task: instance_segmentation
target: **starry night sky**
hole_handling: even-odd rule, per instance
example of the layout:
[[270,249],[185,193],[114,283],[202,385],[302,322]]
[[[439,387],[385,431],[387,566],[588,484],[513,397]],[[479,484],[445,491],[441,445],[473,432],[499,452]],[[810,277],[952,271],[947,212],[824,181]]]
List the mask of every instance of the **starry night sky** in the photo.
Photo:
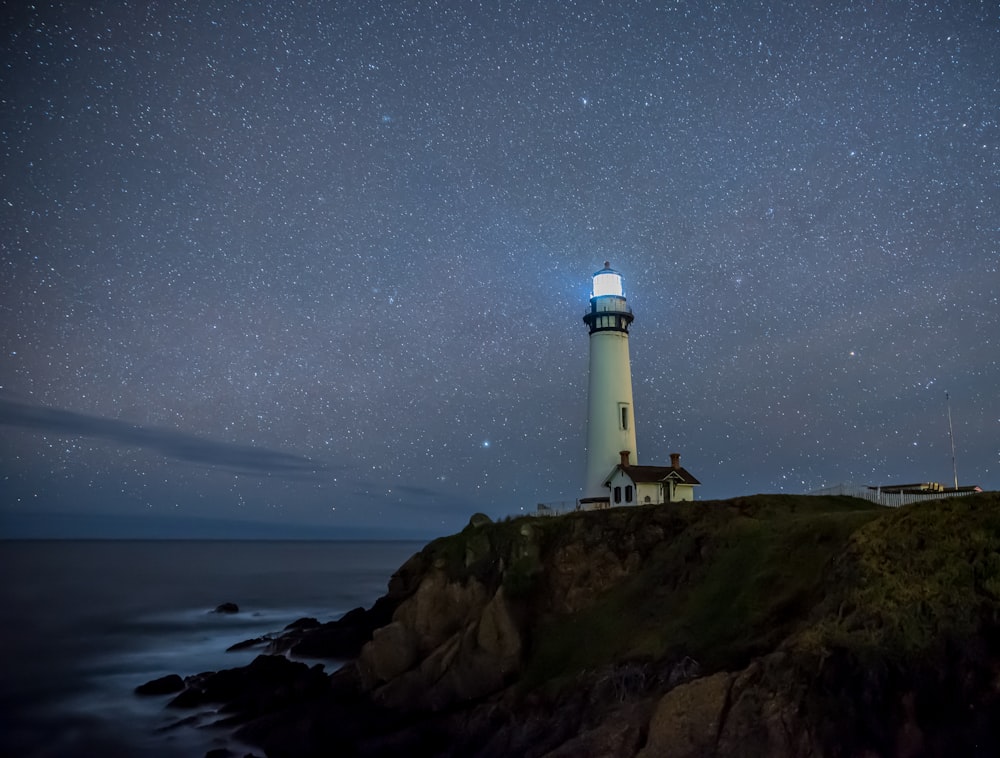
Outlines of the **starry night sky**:
[[673,451],[700,481],[699,500],[766,492],[806,492],[841,483],[953,482],[945,394],[950,393],[960,483],[1000,489],[1000,15],[994,2],[461,2],[144,2],[10,4],[3,13],[0,132],[2,167],[0,450],[4,518],[52,513],[191,518],[443,533],[460,528],[477,509],[497,517],[581,494],[585,460],[588,335],[582,320],[593,274],[607,259],[623,276],[634,315],[631,348],[640,463],[665,464]]

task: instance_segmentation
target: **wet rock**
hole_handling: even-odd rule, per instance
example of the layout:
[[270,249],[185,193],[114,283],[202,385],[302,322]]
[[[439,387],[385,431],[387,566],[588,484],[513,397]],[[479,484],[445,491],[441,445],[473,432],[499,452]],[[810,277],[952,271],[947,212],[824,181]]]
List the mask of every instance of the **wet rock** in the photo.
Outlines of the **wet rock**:
[[345,660],[355,657],[371,638],[374,631],[390,622],[399,600],[390,596],[383,596],[369,609],[355,608],[336,621],[313,625],[314,619],[301,619],[295,622],[278,637],[270,641],[268,652],[275,653],[289,652],[297,657]]
[[320,663],[311,668],[304,663],[291,661],[283,656],[261,655],[247,666],[238,668],[200,674],[188,678],[185,682],[186,688],[167,705],[177,708],[192,708],[211,703],[226,703],[223,710],[245,716],[250,716],[276,709],[302,700],[319,696],[329,688],[329,678],[323,671],[323,667]]
[[162,695],[175,693],[184,689],[184,681],[178,674],[173,674],[155,679],[138,686],[134,690],[137,695]]
[[322,625],[316,618],[310,617],[305,617],[296,620],[286,626],[284,631],[295,630],[302,630],[318,628]]
[[229,602],[225,602],[216,607],[214,611],[215,613],[224,614],[235,614],[239,612],[239,606],[235,603]]
[[233,652],[264,645],[271,642],[274,639],[268,635],[238,642],[230,646],[226,650],[226,652]]

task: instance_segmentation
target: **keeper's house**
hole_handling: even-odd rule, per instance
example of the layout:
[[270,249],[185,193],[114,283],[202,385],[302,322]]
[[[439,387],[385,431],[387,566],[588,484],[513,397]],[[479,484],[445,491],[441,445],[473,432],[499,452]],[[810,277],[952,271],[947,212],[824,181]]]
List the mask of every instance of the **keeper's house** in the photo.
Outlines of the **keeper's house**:
[[701,483],[689,472],[680,465],[680,453],[671,454],[671,465],[666,467],[662,466],[651,466],[629,465],[629,451],[621,451],[621,461],[613,470],[605,482],[610,491],[609,503],[610,507],[633,505],[660,504],[694,500],[694,488]]

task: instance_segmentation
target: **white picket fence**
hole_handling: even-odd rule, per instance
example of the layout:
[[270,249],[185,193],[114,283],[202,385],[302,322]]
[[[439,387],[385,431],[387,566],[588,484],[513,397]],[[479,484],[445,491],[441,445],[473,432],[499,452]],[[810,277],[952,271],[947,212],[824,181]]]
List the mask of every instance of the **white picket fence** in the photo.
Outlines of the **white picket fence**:
[[536,511],[529,514],[536,516],[553,516],[566,514],[577,510],[577,501],[573,500],[564,500],[560,501],[554,501],[543,503],[537,503]]
[[864,499],[877,504],[889,507],[899,507],[905,505],[932,500],[964,496],[976,493],[971,491],[959,492],[944,492],[908,493],[886,492],[864,486],[849,484],[840,484],[807,493],[811,495],[844,495]]
[[[931,500],[965,496],[976,493],[972,491],[953,492],[900,493],[894,492],[883,492],[878,489],[871,489],[866,486],[844,483],[805,493],[812,496],[827,495],[831,496],[840,495],[860,498],[887,507],[897,507]],[[536,504],[536,510],[532,512],[523,512],[516,515],[556,516],[580,510],[576,500],[563,500]]]

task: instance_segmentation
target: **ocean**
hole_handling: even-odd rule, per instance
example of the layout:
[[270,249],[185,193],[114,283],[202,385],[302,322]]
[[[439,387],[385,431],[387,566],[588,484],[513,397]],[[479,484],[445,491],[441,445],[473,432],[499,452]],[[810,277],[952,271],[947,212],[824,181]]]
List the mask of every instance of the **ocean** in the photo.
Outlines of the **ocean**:
[[[138,684],[172,673],[185,675],[246,665],[261,651],[224,652],[231,644],[279,630],[298,618],[311,616],[327,622],[358,606],[368,606],[384,592],[392,572],[423,546],[418,542],[57,541],[0,541],[0,609],[0,756],[31,758],[79,758],[97,756],[151,756],[155,758],[199,758],[212,748],[229,747],[241,756],[249,749],[231,744],[228,732],[205,726],[212,718],[205,713],[191,723],[180,723],[191,713],[164,708],[170,696],[141,698],[132,692]],[[240,613],[225,616],[212,611],[225,601],[238,604]]]

